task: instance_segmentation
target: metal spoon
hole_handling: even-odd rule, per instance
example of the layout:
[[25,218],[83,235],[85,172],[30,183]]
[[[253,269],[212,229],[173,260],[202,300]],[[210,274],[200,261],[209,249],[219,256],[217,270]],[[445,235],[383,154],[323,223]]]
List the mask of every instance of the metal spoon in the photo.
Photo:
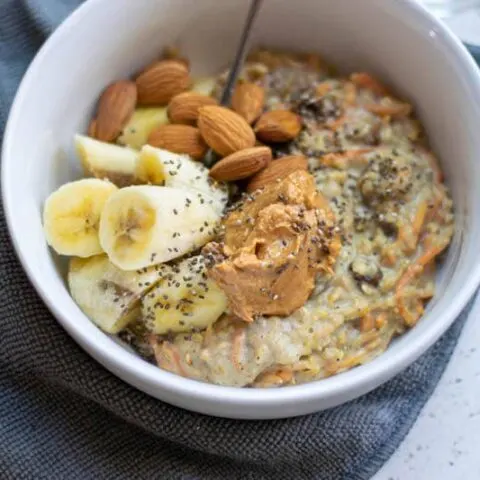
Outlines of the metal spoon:
[[239,74],[242,68],[245,59],[248,40],[255,18],[259,10],[263,0],[252,0],[245,23],[235,57],[223,90],[220,102],[222,106],[228,106]]
[[[246,54],[246,50],[249,36],[253,25],[254,20],[259,10],[263,0],[252,0],[247,16],[235,57],[223,90],[220,102],[221,105],[228,107],[231,99],[238,76],[243,66]],[[220,159],[212,149],[209,149],[204,158],[204,164],[209,167],[210,167]]]

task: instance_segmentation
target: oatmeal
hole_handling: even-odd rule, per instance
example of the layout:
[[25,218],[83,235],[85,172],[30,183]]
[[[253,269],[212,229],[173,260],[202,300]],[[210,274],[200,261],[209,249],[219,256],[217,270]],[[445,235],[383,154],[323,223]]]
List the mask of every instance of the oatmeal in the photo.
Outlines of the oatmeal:
[[47,241],[57,253],[71,257],[68,279],[71,295],[88,317],[107,333],[116,334],[145,358],[168,371],[205,382],[240,387],[278,387],[321,379],[366,363],[384,352],[393,338],[416,326],[435,291],[436,258],[448,247],[454,231],[453,205],[440,167],[410,103],[395,96],[390,88],[368,73],[357,72],[342,78],[314,54],[292,54],[259,48],[248,57],[229,109],[218,104],[227,73],[197,81],[191,80],[187,62],[171,55],[151,64],[134,79],[115,82],[103,92],[87,136],[76,136],[77,151],[88,177],[65,185],[50,195],[45,204],[44,224]]
[[[175,338],[168,346],[178,352],[178,358],[187,376],[226,385],[267,387],[299,383],[329,376],[369,361],[385,350],[393,337],[414,326],[421,316],[426,302],[434,295],[435,257],[449,244],[453,231],[452,202],[442,181],[441,171],[409,104],[393,97],[387,89],[367,74],[356,74],[344,79],[333,78],[322,67],[312,70],[303,58],[289,57],[282,60],[265,52],[253,55],[251,64],[245,67],[244,78],[264,87],[266,91],[266,109],[289,108],[301,117],[303,126],[300,134],[294,141],[272,145],[276,157],[297,154],[306,156],[318,190],[326,198],[341,232],[341,246],[331,274],[317,274],[315,288],[307,301],[287,316],[259,315],[250,323],[240,322],[236,316],[227,315],[209,330]],[[308,277],[304,275],[285,280],[281,291],[303,290]],[[188,365],[181,362],[187,353],[192,362]],[[160,342],[156,347],[157,357],[163,355]],[[267,59],[265,64],[261,63],[264,53]]]

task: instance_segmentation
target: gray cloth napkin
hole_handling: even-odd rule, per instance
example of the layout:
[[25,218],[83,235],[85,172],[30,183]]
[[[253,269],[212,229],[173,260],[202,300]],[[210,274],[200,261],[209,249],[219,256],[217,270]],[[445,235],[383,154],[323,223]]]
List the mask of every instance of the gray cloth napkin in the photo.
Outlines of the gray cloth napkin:
[[[361,480],[370,478],[392,454],[412,425],[425,402],[430,396],[452,353],[466,316],[466,311],[442,339],[417,362],[393,380],[364,397],[337,408],[304,417],[274,421],[252,422],[212,418],[182,410],[151,398],[122,382],[99,365],[78,347],[57,323],[33,290],[14,255],[2,212],[0,221],[0,479],[8,479],[210,479],[294,479]],[[80,2],[76,0],[0,0],[0,133],[3,129],[11,101],[21,76],[41,43],[57,24]]]

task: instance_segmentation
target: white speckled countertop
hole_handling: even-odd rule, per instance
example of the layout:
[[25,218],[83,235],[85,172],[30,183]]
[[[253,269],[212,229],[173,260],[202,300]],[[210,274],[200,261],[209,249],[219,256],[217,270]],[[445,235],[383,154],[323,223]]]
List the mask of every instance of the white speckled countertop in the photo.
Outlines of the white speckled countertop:
[[372,480],[480,480],[480,296],[472,309],[455,350],[441,380],[406,438],[391,458]]
[[[480,480],[480,295],[470,314],[455,350],[443,376],[410,432],[394,454],[372,480]],[[480,9],[462,14],[445,22],[464,40],[480,46]]]

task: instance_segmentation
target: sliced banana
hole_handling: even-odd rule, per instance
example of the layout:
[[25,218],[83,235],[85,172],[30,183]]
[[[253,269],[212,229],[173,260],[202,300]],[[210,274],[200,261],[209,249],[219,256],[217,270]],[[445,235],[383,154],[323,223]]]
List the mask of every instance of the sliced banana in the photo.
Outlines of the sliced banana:
[[166,107],[160,107],[158,108],[140,108],[136,109],[117,140],[118,143],[135,149],[139,149],[147,143],[147,139],[150,133],[156,128],[161,125],[168,123],[167,111]]
[[136,174],[140,181],[156,185],[163,185],[174,188],[182,188],[191,191],[196,191],[206,196],[205,200],[220,212],[223,212],[228,200],[228,189],[225,184],[214,180],[209,176],[208,170],[202,163],[194,161],[187,155],[177,154],[147,145],[142,148],[137,165]]
[[210,205],[201,194],[173,188],[143,185],[128,187],[117,191],[107,202],[101,216],[100,225],[100,243],[112,262],[118,267],[124,270],[133,270],[168,261],[181,256],[202,246],[213,238],[220,219],[218,211]]
[[101,179],[107,179],[121,187],[137,183],[135,177],[135,172],[138,155],[138,151],[127,147],[123,147],[109,143],[99,141],[86,136],[77,134],[75,137],[75,146],[84,168],[87,173]]
[[59,254],[81,257],[89,257],[103,252],[99,239],[99,225],[101,213],[107,200],[118,188],[109,181],[97,179],[83,179],[65,184],[49,196],[44,204],[43,220],[44,230],[48,244]]
[[111,263],[106,255],[98,255],[87,259],[73,258],[69,262],[68,283],[70,292],[74,300],[82,310],[95,324],[108,333],[116,333],[126,327],[128,323],[136,318],[141,314],[140,307],[140,300],[143,295],[150,290],[161,277],[158,266],[136,271],[127,272],[119,269]]
[[192,91],[208,96],[211,96],[215,88],[217,80],[216,77],[200,77],[194,81],[193,88],[192,86]]
[[165,274],[161,280],[142,300],[142,314],[147,328],[156,334],[164,334],[170,332],[184,332],[196,329],[203,329],[214,323],[227,308],[227,299],[225,295],[215,282],[207,277],[206,272],[205,259],[199,255],[181,261],[169,267],[171,272]]

